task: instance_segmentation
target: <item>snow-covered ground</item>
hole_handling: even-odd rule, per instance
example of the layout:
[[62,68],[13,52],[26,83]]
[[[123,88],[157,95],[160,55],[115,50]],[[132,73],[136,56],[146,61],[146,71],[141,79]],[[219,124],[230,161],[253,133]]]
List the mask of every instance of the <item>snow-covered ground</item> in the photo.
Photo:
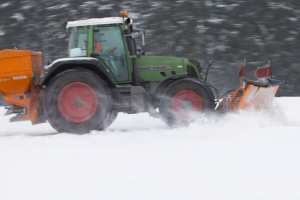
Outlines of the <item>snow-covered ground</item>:
[[188,127],[176,129],[169,129],[164,123],[145,114],[132,115],[120,114],[114,124],[104,132],[95,131],[87,135],[56,134],[49,124],[44,124],[32,126],[29,122],[8,123],[10,116],[3,116],[5,110],[0,107],[0,200],[6,200],[10,199],[51,200],[82,199],[86,200],[97,199],[128,199],[132,200],[143,199],[181,199],[226,199],[230,200],[277,199],[300,199],[300,97],[282,97],[275,99],[275,109],[271,112],[228,114],[218,119],[202,119]]

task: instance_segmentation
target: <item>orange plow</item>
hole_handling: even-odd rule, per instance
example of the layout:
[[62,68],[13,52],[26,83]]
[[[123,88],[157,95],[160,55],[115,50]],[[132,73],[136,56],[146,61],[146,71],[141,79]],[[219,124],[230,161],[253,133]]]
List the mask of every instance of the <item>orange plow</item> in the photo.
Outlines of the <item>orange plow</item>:
[[219,100],[219,104],[216,110],[223,111],[229,111],[248,110],[252,110],[271,109],[275,95],[280,85],[287,84],[287,81],[281,81],[273,79],[272,70],[271,72],[270,62],[266,65],[261,67],[255,71],[255,74],[258,79],[257,81],[250,81],[245,78],[245,66],[246,64],[244,59],[244,63],[239,72],[240,88],[236,90],[233,94],[229,96]]

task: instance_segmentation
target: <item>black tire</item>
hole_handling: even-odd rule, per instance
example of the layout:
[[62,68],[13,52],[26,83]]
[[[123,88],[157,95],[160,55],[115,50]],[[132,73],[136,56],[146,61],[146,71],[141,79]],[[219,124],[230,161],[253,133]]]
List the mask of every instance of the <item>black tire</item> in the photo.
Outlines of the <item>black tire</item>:
[[105,123],[103,123],[98,127],[94,130],[96,130],[101,131],[107,128],[114,122],[117,117],[118,112],[115,110],[113,110],[109,112],[106,119]]
[[214,97],[209,87],[208,87],[202,82],[197,79],[191,78],[184,78],[173,82],[166,88],[160,102],[159,106],[159,110],[163,120],[168,126],[173,127],[187,126],[190,122],[196,119],[198,114],[204,113],[208,113],[214,109]]
[[108,116],[112,108],[112,102],[110,92],[105,82],[95,74],[87,70],[73,69],[71,70],[67,70],[59,74],[53,78],[47,87],[45,93],[43,100],[46,118],[53,128],[59,132],[63,132],[80,134],[87,133],[91,130],[96,130],[100,129],[102,130],[107,127],[107,122]]
[[109,115],[106,123],[106,127],[105,128],[109,127],[115,120],[117,117],[118,112],[116,110],[112,110]]

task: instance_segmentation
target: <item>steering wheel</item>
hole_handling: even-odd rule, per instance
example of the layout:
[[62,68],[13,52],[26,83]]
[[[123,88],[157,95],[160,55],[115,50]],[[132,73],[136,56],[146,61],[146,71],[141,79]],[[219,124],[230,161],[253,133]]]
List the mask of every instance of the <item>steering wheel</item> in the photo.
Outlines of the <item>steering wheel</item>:
[[117,48],[118,47],[112,47],[111,49],[107,51],[107,56],[114,56],[114,53]]

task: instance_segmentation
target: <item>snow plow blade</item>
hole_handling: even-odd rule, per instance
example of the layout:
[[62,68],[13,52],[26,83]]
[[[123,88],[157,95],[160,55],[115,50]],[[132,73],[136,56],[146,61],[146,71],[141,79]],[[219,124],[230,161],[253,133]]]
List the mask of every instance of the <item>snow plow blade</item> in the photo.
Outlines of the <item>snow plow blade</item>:
[[233,94],[229,96],[224,98],[216,110],[223,111],[253,110],[271,109],[273,104],[273,100],[280,85],[287,84],[289,81],[282,81],[273,79],[272,71],[269,63],[261,67],[255,71],[255,76],[259,79],[256,81],[248,81],[245,77],[245,68],[246,64],[244,59],[244,63],[239,72],[240,88],[236,90]]
[[232,101],[232,105],[231,106],[233,111],[240,110],[258,110],[272,108],[273,100],[278,89],[280,85],[288,83],[285,81],[280,81],[272,79],[266,79],[268,78],[257,81],[248,81],[247,85],[245,89],[239,88],[231,97]]

